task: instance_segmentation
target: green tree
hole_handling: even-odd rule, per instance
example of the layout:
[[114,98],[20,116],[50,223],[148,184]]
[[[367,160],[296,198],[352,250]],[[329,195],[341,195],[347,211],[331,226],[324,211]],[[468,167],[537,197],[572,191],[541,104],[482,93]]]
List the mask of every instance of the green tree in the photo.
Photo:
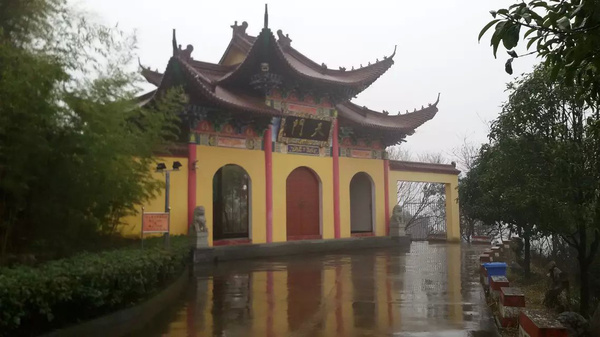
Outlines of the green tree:
[[503,227],[519,235],[524,241],[524,257],[522,265],[526,274],[530,274],[530,252],[531,242],[535,237],[538,231],[536,224],[537,219],[536,196],[533,189],[535,188],[531,175],[538,163],[534,150],[526,141],[515,139],[499,142],[492,140],[490,144],[483,146],[475,166],[467,175],[459,186],[459,195],[465,216],[478,220],[488,227]]
[[490,138],[492,152],[480,157],[479,179],[482,191],[498,202],[497,206],[506,207],[499,214],[489,213],[505,222],[514,222],[525,232],[559,235],[576,250],[580,273],[580,310],[585,316],[590,301],[589,280],[589,269],[597,253],[600,242],[600,193],[600,147],[597,108],[588,105],[576,95],[578,89],[567,85],[562,81],[554,81],[548,69],[539,66],[534,72],[525,76],[513,83],[509,84],[510,96],[497,120],[493,123]]
[[51,251],[61,254],[66,249],[84,248],[90,239],[113,231],[120,218],[134,211],[133,207],[156,193],[162,183],[153,179],[149,170],[155,151],[163,149],[173,137],[176,118],[173,112],[180,108],[182,101],[181,92],[168,93],[149,108],[140,108],[134,100],[136,74],[125,67],[133,57],[135,39],[114,28],[108,28],[88,21],[85,15],[76,11],[64,0],[7,1],[0,2],[0,232],[2,257],[9,252]]
[[561,70],[561,80],[569,84],[577,83],[579,88],[586,88],[579,94],[588,99],[598,101],[600,93],[600,2],[596,0],[584,0],[550,1],[534,0],[529,2],[520,1],[506,8],[490,11],[493,18],[481,31],[479,35],[480,40],[487,30],[494,27],[490,42],[495,57],[500,43],[506,48],[510,56],[506,63],[506,71],[512,75],[512,61],[519,56],[514,49],[521,42],[526,42],[526,49],[534,49],[528,54],[534,54],[542,58],[552,74],[552,78],[556,79]]

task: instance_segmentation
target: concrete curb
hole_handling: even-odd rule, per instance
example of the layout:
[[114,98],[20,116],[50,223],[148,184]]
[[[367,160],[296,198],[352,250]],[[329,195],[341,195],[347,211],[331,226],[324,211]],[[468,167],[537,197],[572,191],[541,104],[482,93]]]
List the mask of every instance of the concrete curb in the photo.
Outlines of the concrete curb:
[[410,237],[356,237],[340,239],[314,240],[309,240],[282,242],[266,244],[256,244],[229,246],[221,246],[194,250],[194,264],[206,262],[249,259],[313,253],[331,252],[342,250],[352,250],[368,248],[397,247],[400,249],[408,249],[410,246]]

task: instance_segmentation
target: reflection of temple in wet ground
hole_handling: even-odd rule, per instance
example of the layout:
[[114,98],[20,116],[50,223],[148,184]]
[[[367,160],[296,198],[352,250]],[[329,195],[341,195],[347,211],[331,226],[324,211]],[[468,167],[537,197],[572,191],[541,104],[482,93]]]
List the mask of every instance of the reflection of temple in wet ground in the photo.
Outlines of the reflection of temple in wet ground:
[[469,331],[479,331],[482,336],[490,336],[486,305],[476,276],[478,251],[468,247],[461,250],[459,245],[421,243],[412,243],[410,252],[401,252],[396,249],[364,250],[360,252],[299,256],[241,263],[227,262],[198,275],[180,307],[164,321],[141,332],[139,336],[158,336],[163,333],[173,336],[384,336],[399,332],[424,332],[437,333],[441,336],[466,336]]

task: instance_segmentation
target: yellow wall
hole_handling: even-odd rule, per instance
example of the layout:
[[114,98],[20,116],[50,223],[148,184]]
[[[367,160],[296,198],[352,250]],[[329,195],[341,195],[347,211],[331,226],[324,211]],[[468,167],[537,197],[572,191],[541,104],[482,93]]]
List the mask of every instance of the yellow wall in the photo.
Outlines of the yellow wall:
[[[156,161],[165,163],[169,169],[174,161],[179,161],[182,165],[179,171],[170,172],[170,205],[171,209],[170,230],[171,235],[187,234],[187,206],[188,162],[187,158],[181,157],[168,157],[164,158],[160,158]],[[140,236],[141,232],[141,206],[137,207],[138,215],[126,217],[123,221],[127,224],[122,227],[121,232],[124,236]],[[155,198],[144,204],[145,212],[164,212],[165,202],[165,192],[164,187],[160,194]],[[155,178],[164,182],[166,174],[154,172],[154,164],[151,169]]]
[[452,241],[456,242],[460,241],[459,205],[458,204],[458,176],[451,174],[428,173],[418,172],[395,171],[389,170],[389,203],[390,215],[397,202],[397,181],[405,181],[424,182],[441,183],[445,184],[446,204],[446,217],[447,237],[448,241]]
[[222,64],[226,66],[239,64],[244,61],[246,55],[238,50],[236,47],[232,46],[232,47],[228,52],[224,59]]
[[373,206],[375,214],[375,233],[378,237],[386,235],[385,227],[384,182],[384,171],[383,160],[363,159],[339,157],[340,191],[340,230],[342,238],[351,237],[350,218],[350,183],[355,174],[361,172],[365,172],[371,177],[374,187],[375,202]]
[[[251,192],[250,237],[253,243],[266,243],[266,202],[264,152],[260,151],[197,145],[197,205],[205,206],[208,231],[213,234],[212,184],[214,175],[218,169],[227,164],[236,164],[245,169],[251,180]],[[321,185],[321,231],[323,239],[334,239],[333,203],[333,165],[331,157],[316,157],[301,155],[273,153],[273,242],[283,242],[287,240],[286,221],[286,181],[289,174],[296,168],[303,166],[310,168],[316,173]],[[375,233],[378,237],[385,235],[385,222],[383,164],[381,160],[340,157],[340,230],[342,238],[351,237],[350,220],[350,183],[353,176],[361,171],[367,173],[373,181],[374,189]],[[415,172],[396,171],[390,170],[389,175],[389,201],[390,213],[397,202],[397,181],[410,181],[444,183],[446,187],[447,236],[449,241],[460,241],[458,198],[458,179],[457,175]],[[159,158],[170,167],[175,160],[180,161],[183,165],[179,172],[171,172],[171,191],[170,195],[171,215],[171,235],[187,234],[187,205],[188,163],[187,158],[177,157]],[[124,218],[125,225],[121,232],[126,236],[140,236],[141,214]],[[164,212],[164,189],[157,197],[144,205],[146,212]],[[156,178],[164,181],[164,174],[152,173]],[[212,246],[212,234],[208,244]]]
[[272,154],[273,166],[273,242],[282,242],[287,240],[286,221],[286,181],[289,174],[295,169],[302,166],[312,169],[319,179],[321,184],[321,207],[322,239],[329,239],[334,238],[333,213],[333,166],[331,157],[316,157],[301,155],[274,153]]
[[227,164],[234,164],[240,166],[245,169],[250,178],[250,208],[251,212],[250,217],[250,237],[253,243],[266,243],[266,202],[264,152],[260,151],[197,145],[197,164],[196,173],[197,177],[196,198],[196,205],[205,206],[206,222],[209,233],[209,245],[212,246],[213,220],[213,178],[218,169]]

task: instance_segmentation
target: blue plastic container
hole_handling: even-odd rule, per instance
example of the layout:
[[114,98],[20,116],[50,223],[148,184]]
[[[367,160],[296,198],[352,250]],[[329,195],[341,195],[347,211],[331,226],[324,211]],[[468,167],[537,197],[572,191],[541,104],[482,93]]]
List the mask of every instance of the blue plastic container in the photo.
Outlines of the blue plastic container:
[[483,263],[483,265],[487,272],[488,280],[488,284],[491,284],[491,276],[506,276],[507,264],[503,262],[490,262],[488,263]]

